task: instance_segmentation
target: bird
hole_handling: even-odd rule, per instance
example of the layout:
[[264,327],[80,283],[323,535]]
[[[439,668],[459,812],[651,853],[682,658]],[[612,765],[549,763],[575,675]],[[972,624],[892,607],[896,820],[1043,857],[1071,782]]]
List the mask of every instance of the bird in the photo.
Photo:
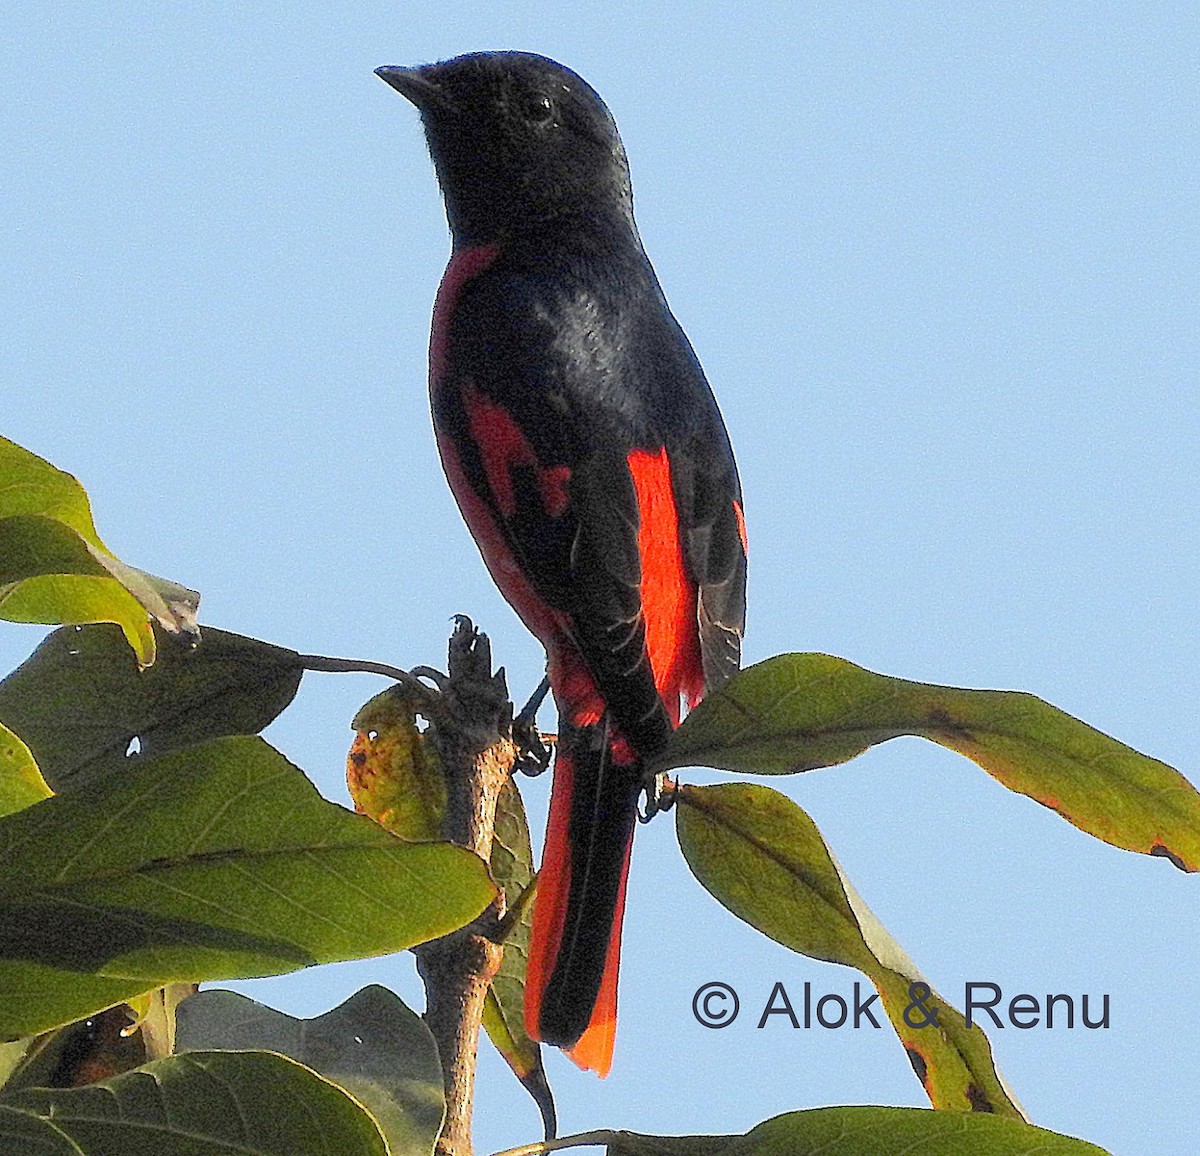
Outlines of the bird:
[[532,1038],[563,1048],[578,1066],[608,1075],[614,1049],[620,937],[631,849],[643,789],[682,714],[738,670],[745,622],[746,534],[741,487],[728,431],[695,351],[672,313],[635,225],[628,160],[613,117],[599,94],[576,73],[546,56],[490,50],[414,67],[384,66],[376,73],[418,109],[452,233],[451,256],[435,298],[429,353],[430,404],[441,462],[464,519],[498,588],[546,650],[548,678],[559,716],[548,826],[538,879],[526,981],[525,1021]]

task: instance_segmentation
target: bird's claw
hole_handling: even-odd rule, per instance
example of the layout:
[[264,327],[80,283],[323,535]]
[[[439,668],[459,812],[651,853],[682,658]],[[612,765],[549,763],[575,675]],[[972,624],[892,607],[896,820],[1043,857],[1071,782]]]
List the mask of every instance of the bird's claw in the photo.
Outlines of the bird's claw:
[[646,824],[659,813],[670,810],[675,803],[676,783],[663,773],[658,773],[645,788],[645,805],[638,810],[638,821]]
[[539,776],[550,767],[555,736],[545,735],[540,732],[532,720],[523,721],[520,715],[513,722],[512,732],[513,740],[517,748],[517,757],[513,769],[531,777]]

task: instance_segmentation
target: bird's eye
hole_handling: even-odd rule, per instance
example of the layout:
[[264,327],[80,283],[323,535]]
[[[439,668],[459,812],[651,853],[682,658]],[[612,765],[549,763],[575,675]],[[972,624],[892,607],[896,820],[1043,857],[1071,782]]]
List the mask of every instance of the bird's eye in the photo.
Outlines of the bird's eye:
[[554,104],[549,96],[541,92],[531,92],[524,95],[521,102],[521,111],[524,119],[529,125],[539,126],[547,124],[554,118],[555,112]]

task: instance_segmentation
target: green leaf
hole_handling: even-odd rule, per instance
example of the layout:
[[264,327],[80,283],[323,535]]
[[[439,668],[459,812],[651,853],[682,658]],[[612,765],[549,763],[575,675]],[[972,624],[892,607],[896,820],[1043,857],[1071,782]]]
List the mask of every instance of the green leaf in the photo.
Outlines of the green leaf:
[[[110,777],[0,819],[0,1038],[34,1034],[165,983],[285,973],[305,965],[391,953],[447,933],[473,919],[495,895],[484,863],[464,849],[441,843],[404,843],[368,820],[323,799],[303,774],[261,739],[234,736],[134,765],[126,775]],[[113,980],[112,995],[81,1008],[77,985]],[[40,984],[40,999],[28,996]]]
[[39,515],[59,521],[84,539],[101,546],[92,517],[86,494],[75,478],[7,439],[0,437],[0,519],[26,515]]
[[144,1048],[146,1061],[164,1058],[176,1052],[176,1024],[178,1007],[196,993],[197,985],[189,982],[171,984],[153,990],[131,1000],[128,1006]]
[[52,1030],[86,1018],[94,1013],[138,997],[152,988],[152,984],[136,979],[116,979],[80,973],[27,960],[0,959],[0,1039],[11,1039]]
[[0,590],[3,597],[24,580],[43,575],[79,575],[102,578],[112,576],[96,561],[79,533],[63,523],[47,516],[30,514],[0,518]]
[[51,791],[39,771],[38,767],[25,743],[15,734],[0,723],[0,817],[20,810],[51,795]]
[[147,613],[127,590],[111,578],[82,575],[45,574],[31,577],[13,586],[0,588],[0,617],[16,622],[54,624],[112,622],[119,626],[142,666],[149,666],[155,659],[155,640]]
[[14,621],[55,623],[112,622],[120,626],[143,666],[153,662],[155,641],[149,627],[151,617],[166,630],[196,636],[195,613],[198,594],[135,569],[118,560],[100,539],[96,531],[86,494],[75,478],[5,438],[0,438],[0,616]]
[[788,654],[769,659],[741,672],[699,705],[676,732],[663,761],[664,768],[698,765],[751,773],[791,773],[844,762],[873,745],[901,735],[921,736],[968,756],[1007,787],[1052,808],[1077,827],[1117,847],[1167,858],[1182,870],[1200,871],[1200,793],[1172,767],[1139,753],[1028,693],[948,688],[879,675],[839,658],[818,654]]
[[265,1050],[281,1053],[309,1067],[353,1096],[369,1110],[388,1142],[392,1156],[429,1156],[442,1126],[444,1107],[442,1076],[436,1044],[424,1021],[389,990],[371,984],[326,1014],[309,1019],[296,1019],[231,991],[206,990],[185,1001],[178,1010],[177,1048],[181,1053],[202,1050]]
[[[485,1002],[483,1025],[489,1037],[539,1108],[547,1138],[556,1132],[556,1113],[553,1095],[544,1070],[540,1045],[527,1034],[524,1023],[525,988],[533,905],[525,902],[520,917],[506,936],[499,971],[493,979]],[[499,795],[490,865],[493,877],[505,892],[507,908],[511,908],[530,885],[533,877],[532,852],[529,830],[520,792],[511,780],[506,782]]]
[[292,1156],[298,1153],[334,1152],[386,1156],[387,1146],[371,1117],[343,1091],[293,1060],[265,1052],[196,1052],[157,1061],[96,1085],[71,1090],[26,1090],[0,1099],[0,1137],[11,1151],[68,1156],[108,1153],[136,1156]]
[[882,1153],[902,1153],[906,1156],[1034,1156],[1106,1156],[1103,1148],[1013,1120],[989,1116],[881,1106],[849,1106],[822,1108],[785,1114],[761,1123],[744,1136],[655,1137],[622,1132],[607,1137],[610,1156],[878,1156]]
[[26,1037],[17,1040],[6,1042],[0,1042],[0,1089],[7,1085],[14,1073],[24,1065],[35,1042],[35,1037]]
[[142,670],[114,627],[97,625],[64,628],[50,634],[24,663],[0,683],[0,719],[26,740],[49,783],[59,792],[99,776],[128,771],[138,760],[126,756],[133,743],[145,759],[224,735],[256,734],[278,715],[293,699],[304,671],[297,652],[208,627],[195,647],[180,646],[175,639],[162,638],[155,666]]
[[963,1016],[935,995],[925,1005],[937,1012],[938,1024],[913,1029],[902,1017],[910,1002],[909,987],[924,978],[845,880],[812,820],[789,798],[767,787],[738,783],[707,787],[680,786],[676,796],[678,837],[687,863],[701,884],[734,914],[786,947],[809,956],[854,967],[866,974],[879,991],[884,1009],[935,1107],[1024,1118],[996,1072],[986,1036],[978,1025],[968,1028]]
[[357,810],[370,816],[394,834],[409,839],[438,839],[446,810],[447,790],[445,770],[435,744],[418,728],[417,717],[420,705],[407,687],[397,684],[372,697],[357,713],[351,725],[357,733],[347,760],[347,785]]

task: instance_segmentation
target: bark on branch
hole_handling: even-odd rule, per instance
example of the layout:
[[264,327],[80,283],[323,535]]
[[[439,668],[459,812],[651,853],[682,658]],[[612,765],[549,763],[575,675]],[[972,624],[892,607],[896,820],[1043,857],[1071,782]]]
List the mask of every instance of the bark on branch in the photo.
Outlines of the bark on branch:
[[[444,763],[448,792],[443,837],[490,860],[498,796],[516,761],[517,751],[512,739],[512,709],[502,671],[492,673],[490,642],[466,617],[459,618],[449,644],[448,673],[429,733]],[[487,988],[500,963],[502,948],[491,938],[503,912],[496,903],[468,927],[416,948],[417,966],[426,990],[425,1020],[436,1040],[441,1060],[446,1101],[446,1120],[436,1150],[439,1156],[471,1156],[472,1101],[480,1030]]]

